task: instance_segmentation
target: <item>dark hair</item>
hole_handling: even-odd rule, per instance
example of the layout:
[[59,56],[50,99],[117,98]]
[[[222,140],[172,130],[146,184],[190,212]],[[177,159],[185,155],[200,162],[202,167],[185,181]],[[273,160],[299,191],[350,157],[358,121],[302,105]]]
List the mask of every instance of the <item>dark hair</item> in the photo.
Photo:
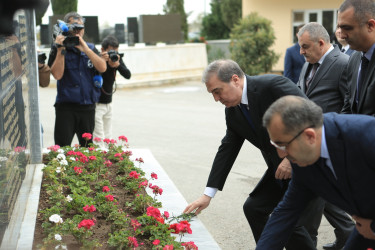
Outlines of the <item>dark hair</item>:
[[113,35],[108,35],[108,36],[104,38],[101,44],[102,48],[105,50],[110,46],[114,48],[118,48],[119,47],[119,43],[116,37],[112,36]]
[[69,19],[72,18],[76,20],[80,20],[79,19],[84,23],[85,22],[85,18],[84,18],[79,14],[76,12],[71,12],[67,13],[64,17],[64,21],[65,23],[69,23]]
[[319,42],[320,38],[321,39],[326,43],[330,43],[330,37],[326,29],[320,24],[315,22],[310,22],[312,23],[308,23],[301,28],[298,33],[298,37],[302,36],[306,31],[309,35],[311,41],[315,42]]
[[215,74],[216,74],[219,80],[226,83],[229,83],[233,75],[236,74],[239,78],[243,78],[244,74],[242,70],[237,63],[232,60],[226,59],[222,59],[211,62],[208,66],[207,66],[203,74],[202,78],[202,82],[207,83],[214,73]]
[[375,4],[373,0],[345,0],[341,5],[338,12],[342,12],[346,10],[351,7],[355,8],[354,9],[354,17],[360,25],[361,25],[365,24],[368,20],[375,17]]
[[276,114],[280,115],[285,128],[284,133],[289,134],[293,134],[308,126],[313,126],[311,127],[317,128],[321,127],[323,123],[323,113],[321,108],[316,104],[312,101],[298,96],[285,96],[280,98],[276,101],[268,108],[263,117],[263,126],[268,128],[270,124],[272,119]]

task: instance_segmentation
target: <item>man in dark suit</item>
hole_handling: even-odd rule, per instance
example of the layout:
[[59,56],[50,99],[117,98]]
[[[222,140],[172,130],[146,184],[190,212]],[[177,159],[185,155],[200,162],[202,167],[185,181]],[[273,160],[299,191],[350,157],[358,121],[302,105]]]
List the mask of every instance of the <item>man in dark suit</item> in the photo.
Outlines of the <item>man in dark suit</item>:
[[341,52],[349,56],[354,52],[354,50],[350,48],[349,44],[345,41],[347,40],[341,38],[341,32],[340,28],[337,28],[335,32],[336,39],[337,41],[341,46]]
[[[347,90],[347,84],[342,78],[343,72],[350,56],[341,53],[337,45],[333,46],[330,42],[330,38],[328,32],[322,25],[313,22],[307,24],[301,28],[298,34],[298,40],[301,47],[301,53],[306,58],[306,62],[302,69],[300,77],[297,86],[301,88],[308,98],[313,101],[321,107],[324,113],[331,112],[339,113],[343,106],[345,94]],[[347,239],[354,227],[354,224],[349,216],[344,211],[329,203],[325,203],[323,212],[328,221],[335,229],[336,241],[323,246],[324,249],[339,250],[343,248]],[[318,66],[313,77],[314,65]]]
[[341,38],[346,40],[352,49],[357,50],[351,56],[347,67],[346,74],[348,86],[348,90],[346,95],[342,113],[365,114],[375,116],[375,55],[374,51],[375,45],[375,3],[371,0],[346,0],[339,8],[337,25],[340,29],[341,33]]
[[[304,57],[300,54],[300,46],[297,41],[293,46],[287,48],[284,60],[284,70],[283,75],[291,80],[295,83],[297,83],[299,78],[302,67],[305,62],[305,61]],[[299,25],[297,29],[297,33],[298,32],[303,25]]]
[[[197,214],[209,205],[210,201],[217,191],[222,190],[227,177],[245,140],[247,140],[260,149],[268,167],[266,172],[244,204],[244,212],[252,230],[255,240],[258,240],[271,212],[281,199],[287,187],[288,180],[291,176],[291,167],[279,158],[275,149],[269,142],[267,131],[262,126],[262,116],[268,107],[281,96],[290,95],[305,96],[294,83],[285,77],[274,75],[250,76],[245,75],[237,63],[231,60],[217,60],[207,66],[202,79],[206,85],[208,92],[212,94],[215,100],[220,102],[226,106],[225,110],[227,130],[215,158],[204,194],[198,199],[187,206],[184,212],[189,213],[195,210]],[[312,219],[320,220],[320,217],[315,218],[315,201],[311,205],[306,211],[306,214],[295,229],[286,249],[315,249],[315,246],[303,225],[310,228]],[[311,231],[318,229],[307,229]]]
[[375,191],[373,184],[375,177],[375,119],[369,116],[359,115],[345,115],[333,113],[323,114],[321,108],[312,101],[295,96],[287,96],[281,98],[271,105],[263,117],[263,124],[267,129],[272,143],[275,147],[280,157],[286,157],[292,162],[293,176],[288,189],[282,201],[273,212],[262,234],[257,246],[257,250],[281,249],[287,241],[299,216],[310,199],[319,196],[350,214],[356,222],[356,226],[353,230],[345,246],[344,250],[360,250],[375,247]]

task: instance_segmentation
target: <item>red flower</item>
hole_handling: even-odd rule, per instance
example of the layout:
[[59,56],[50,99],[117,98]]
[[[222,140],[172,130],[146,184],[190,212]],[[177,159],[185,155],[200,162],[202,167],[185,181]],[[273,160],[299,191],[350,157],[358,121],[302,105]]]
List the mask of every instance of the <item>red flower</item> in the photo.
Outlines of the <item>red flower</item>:
[[160,240],[156,239],[152,242],[154,246],[155,245],[158,245],[160,242]]
[[77,174],[77,175],[81,174],[83,170],[82,171],[83,167],[79,167],[75,166],[74,169],[74,170]]
[[131,248],[131,246],[135,247],[133,248],[138,247],[138,243],[135,237],[133,237],[129,236],[128,239],[129,243],[128,244]]
[[[61,147],[58,145],[54,145],[47,148],[48,149],[55,152]],[[18,152],[16,150],[15,148],[15,152]]]
[[122,154],[121,153],[117,153],[113,156],[116,157],[120,157],[118,158],[122,157]]
[[135,232],[141,225],[136,219],[131,219],[131,224]]
[[152,172],[151,174],[151,178],[156,179],[158,179],[158,177],[156,173]]
[[170,215],[169,216],[169,212],[165,211],[164,212],[164,216],[167,220],[168,219]]
[[147,208],[147,212],[145,213],[149,216],[153,216],[151,217],[157,218],[161,217],[161,214],[158,208],[152,207],[151,206]]
[[102,189],[103,192],[109,192],[110,190],[110,188],[108,186],[104,186]]
[[112,165],[112,162],[109,160],[107,160],[103,163],[108,167]]
[[128,142],[128,141],[127,137],[126,137],[122,135],[118,137],[118,139],[123,141]]
[[185,250],[198,250],[198,248],[193,241],[189,241],[191,242],[185,242],[181,244],[181,245],[185,247]]
[[168,245],[164,246],[163,250],[173,250],[173,245],[171,244],[172,245]]
[[139,187],[143,187],[141,186],[147,187],[148,183],[148,181],[146,180],[142,182],[139,184]]
[[108,200],[106,201],[113,201],[114,199],[113,195],[107,195],[104,197]]
[[182,221],[179,223],[175,223],[170,225],[169,229],[171,229],[175,231],[171,233],[180,234],[180,233],[182,234],[187,233],[192,234],[192,231],[190,227],[190,223],[189,223],[186,221]]
[[155,219],[162,224],[164,224],[164,218],[160,217]]
[[135,161],[137,161],[141,163],[145,163],[144,162],[142,158],[136,158]]
[[140,175],[140,174],[135,171],[131,171],[129,174],[129,175],[131,178],[138,179]]
[[88,206],[90,205],[87,205],[83,207],[83,210],[87,212],[90,212],[91,213],[96,211],[96,209],[94,205]]
[[91,151],[95,151],[95,147],[89,147],[88,150]]
[[84,133],[82,134],[82,138],[83,138],[87,141],[91,139],[92,138],[92,134],[88,133]]
[[89,156],[89,159],[93,161],[96,160],[96,156]]
[[93,140],[96,142],[101,142],[101,138],[95,137]]
[[95,225],[94,221],[90,219],[86,219],[82,220],[78,225],[78,228],[85,227],[86,229],[90,229],[91,227]]

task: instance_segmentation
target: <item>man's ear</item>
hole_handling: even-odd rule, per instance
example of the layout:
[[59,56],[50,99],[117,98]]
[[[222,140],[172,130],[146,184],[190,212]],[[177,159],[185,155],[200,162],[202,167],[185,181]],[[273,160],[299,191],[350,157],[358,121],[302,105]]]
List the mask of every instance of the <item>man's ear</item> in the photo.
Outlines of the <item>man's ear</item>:
[[374,32],[375,30],[375,20],[373,19],[369,19],[367,23],[368,29],[369,31]]
[[235,86],[239,86],[240,81],[240,77],[239,79],[238,75],[234,74],[232,75],[232,79],[233,81]]
[[306,130],[305,128],[304,134],[308,140],[308,142],[312,144],[316,142],[317,136],[317,135],[316,131],[312,128],[307,128]]

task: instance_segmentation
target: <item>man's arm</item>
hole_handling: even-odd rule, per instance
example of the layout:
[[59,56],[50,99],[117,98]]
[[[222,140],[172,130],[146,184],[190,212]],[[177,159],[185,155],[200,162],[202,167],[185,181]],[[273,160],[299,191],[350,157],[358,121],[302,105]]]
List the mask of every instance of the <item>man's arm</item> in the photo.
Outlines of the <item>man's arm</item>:
[[65,68],[65,59],[64,54],[65,50],[62,46],[65,38],[63,35],[58,35],[55,41],[55,45],[53,45],[57,48],[52,48],[51,51],[57,54],[53,54],[54,58],[53,59],[50,53],[49,63],[51,71],[51,73],[54,77],[56,80],[60,80],[63,76]]
[[105,72],[106,70],[106,63],[104,59],[100,57],[98,52],[96,50],[96,52],[90,49],[87,44],[83,39],[81,36],[77,35],[79,38],[80,44],[75,47],[79,49],[79,50],[85,53],[89,58],[93,64],[97,71],[98,71],[101,73]]
[[293,78],[293,67],[292,62],[291,53],[290,49],[287,49],[286,52],[284,60],[284,70],[283,75],[288,78],[292,80]]
[[120,63],[120,64],[118,68],[117,69],[122,76],[127,79],[130,79],[131,77],[131,73],[129,69],[128,69],[122,59],[121,57],[119,61]]
[[299,184],[292,179],[282,201],[278,205],[273,212],[265,227],[257,244],[256,250],[283,249],[287,242],[294,229],[295,225],[299,219],[300,215],[303,211],[307,205],[309,201],[315,197],[313,193],[305,188],[304,186]]
[[340,81],[340,85],[346,83],[346,92],[345,92],[343,108],[342,107],[341,113],[347,114],[351,114],[352,113],[351,108],[351,101],[350,103],[351,95],[351,89],[352,87],[350,82],[348,82],[347,73],[348,75],[347,69],[348,71],[348,64],[347,64],[342,74]]

